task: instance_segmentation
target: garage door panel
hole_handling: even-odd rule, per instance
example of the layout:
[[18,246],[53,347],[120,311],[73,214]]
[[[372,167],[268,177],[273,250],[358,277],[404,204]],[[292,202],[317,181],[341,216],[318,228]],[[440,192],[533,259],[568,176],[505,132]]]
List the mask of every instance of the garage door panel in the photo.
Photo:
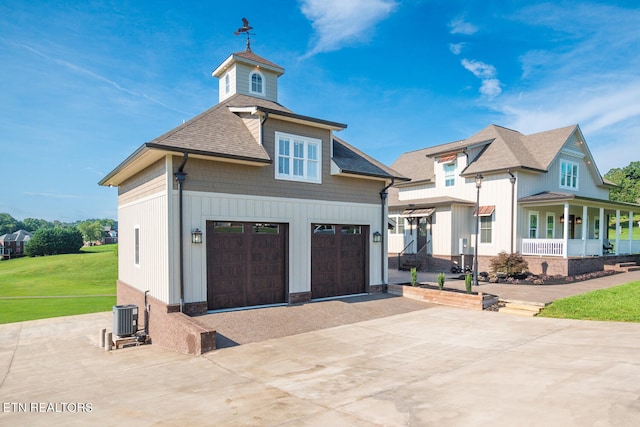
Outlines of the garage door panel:
[[230,308],[286,302],[286,264],[287,224],[226,223],[209,221],[207,225],[207,274],[208,309]]
[[368,232],[364,233],[369,228],[362,226],[349,226],[313,224],[312,229],[312,298],[320,298],[361,293],[365,292],[366,286],[366,248]]

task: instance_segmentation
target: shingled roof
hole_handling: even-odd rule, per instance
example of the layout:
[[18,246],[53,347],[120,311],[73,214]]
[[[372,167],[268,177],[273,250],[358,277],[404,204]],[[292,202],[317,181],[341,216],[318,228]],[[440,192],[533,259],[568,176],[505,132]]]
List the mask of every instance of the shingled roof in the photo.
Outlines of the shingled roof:
[[350,145],[341,139],[333,136],[333,155],[332,159],[336,165],[340,168],[341,172],[351,174],[384,178],[394,178],[400,181],[410,181],[405,176],[377,161],[356,148]]

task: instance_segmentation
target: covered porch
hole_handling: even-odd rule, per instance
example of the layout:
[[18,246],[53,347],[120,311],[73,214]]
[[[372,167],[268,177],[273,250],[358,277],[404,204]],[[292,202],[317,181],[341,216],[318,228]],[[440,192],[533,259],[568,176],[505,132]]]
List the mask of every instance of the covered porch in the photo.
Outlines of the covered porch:
[[564,194],[545,193],[524,198],[519,201],[525,215],[524,222],[526,226],[520,242],[520,254],[528,256],[560,257],[560,258],[627,255],[640,253],[640,205],[605,201]]

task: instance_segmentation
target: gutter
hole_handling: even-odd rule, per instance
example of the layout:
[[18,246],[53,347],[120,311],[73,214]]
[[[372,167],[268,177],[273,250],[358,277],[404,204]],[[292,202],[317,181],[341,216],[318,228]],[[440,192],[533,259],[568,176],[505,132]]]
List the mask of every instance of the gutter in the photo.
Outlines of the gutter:
[[387,191],[390,187],[394,185],[395,181],[395,177],[391,177],[390,183],[382,189],[380,193],[381,203],[381,228],[382,226],[381,235],[381,280],[383,288],[383,292],[387,292],[387,284],[384,277],[385,269],[385,265],[389,262],[385,257],[387,252],[385,248],[387,244],[387,240],[388,232],[386,224],[387,224],[387,218],[385,214],[385,207],[388,195]]
[[177,183],[178,183],[179,197],[179,274],[180,296],[180,312],[184,312],[184,255],[183,232],[183,184],[186,178],[187,173],[183,171],[188,159],[188,152],[183,152],[183,159],[177,171],[174,175]]

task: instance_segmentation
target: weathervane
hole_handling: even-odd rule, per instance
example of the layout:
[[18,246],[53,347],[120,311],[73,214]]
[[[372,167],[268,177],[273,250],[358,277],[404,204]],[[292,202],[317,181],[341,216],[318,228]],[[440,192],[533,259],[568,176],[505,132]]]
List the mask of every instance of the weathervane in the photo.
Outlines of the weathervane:
[[246,33],[247,37],[246,47],[246,51],[247,51],[251,52],[250,41],[250,36],[255,34],[249,32],[254,28],[250,26],[249,25],[249,21],[245,18],[243,16],[242,20],[243,24],[243,27],[238,28],[238,30],[234,32],[234,35],[238,36],[242,33]]

